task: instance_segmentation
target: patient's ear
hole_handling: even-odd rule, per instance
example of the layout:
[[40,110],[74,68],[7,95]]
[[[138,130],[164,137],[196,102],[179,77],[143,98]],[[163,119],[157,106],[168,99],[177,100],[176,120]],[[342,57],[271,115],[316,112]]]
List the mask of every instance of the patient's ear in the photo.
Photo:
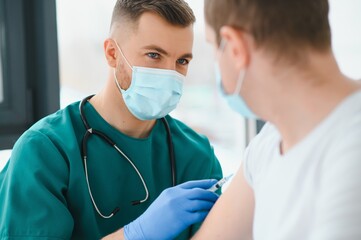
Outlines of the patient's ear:
[[250,50],[247,35],[248,34],[243,31],[238,29],[236,29],[230,26],[225,26],[220,29],[220,31],[221,37],[227,42],[227,46],[230,50],[230,55],[237,69],[242,69],[246,67],[248,65],[250,57]]

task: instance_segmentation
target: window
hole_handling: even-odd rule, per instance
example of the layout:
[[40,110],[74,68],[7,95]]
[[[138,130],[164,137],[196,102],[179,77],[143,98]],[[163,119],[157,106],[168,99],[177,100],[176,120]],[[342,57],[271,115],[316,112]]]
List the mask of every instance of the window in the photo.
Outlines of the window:
[[[1,48],[0,51],[0,104],[2,103],[3,99],[3,84],[2,73],[2,69],[1,54]],[[0,47],[1,45],[1,37],[0,39]]]
[[3,87],[3,80],[2,63],[2,58],[3,36],[3,28],[1,23],[3,22],[3,9],[2,2],[0,2],[0,104],[2,103],[4,98]]
[[[2,73],[1,64],[1,60],[0,62],[0,104],[3,100],[3,91],[2,80],[3,82],[2,77]],[[1,51],[0,54],[1,56]]]
[[[2,103],[4,98],[3,87],[3,80],[2,63],[2,52],[3,43],[2,45],[3,39],[3,33],[2,24],[0,24],[0,104]],[[1,1],[0,3],[0,23],[4,22],[3,21],[3,15],[2,10],[3,12],[3,7],[1,5]]]
[[0,79],[1,83],[0,92],[0,150],[11,148],[21,134],[36,121],[48,114],[53,112],[59,108],[59,84],[56,24],[55,0],[40,1],[30,0],[0,0],[0,60],[1,68]]
[[[0,104],[0,148],[9,148],[12,142],[14,142],[18,136],[16,133],[19,129],[24,130],[23,123],[27,121],[25,99],[26,94],[24,60],[24,43],[19,39],[23,39],[21,33],[14,29],[22,29],[23,27],[22,21],[23,17],[19,15],[21,9],[18,4],[7,4],[11,1],[4,0],[0,0],[0,4],[1,52],[1,76],[2,100]],[[12,25],[13,31],[7,31],[10,21]],[[13,54],[17,56],[16,63],[14,59],[9,56]],[[13,14],[4,15],[10,10]],[[16,45],[12,40],[17,41]]]

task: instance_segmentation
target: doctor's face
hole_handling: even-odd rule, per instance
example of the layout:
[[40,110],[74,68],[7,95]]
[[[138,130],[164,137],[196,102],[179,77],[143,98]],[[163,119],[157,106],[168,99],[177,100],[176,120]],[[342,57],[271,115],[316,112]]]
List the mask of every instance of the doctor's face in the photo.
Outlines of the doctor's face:
[[[126,90],[130,84],[132,71],[120,53],[116,46],[114,41],[116,41],[121,49],[125,57],[131,66],[136,66],[174,70],[186,76],[189,64],[192,58],[193,34],[193,24],[187,27],[175,26],[169,23],[161,17],[154,13],[149,13],[145,12],[140,18],[137,24],[129,24],[135,29],[129,29],[124,31],[120,28],[117,29],[113,38],[106,41],[106,48],[110,48],[114,55],[114,63],[110,63],[108,58],[109,65],[115,65],[110,67],[116,67],[118,74],[119,72],[121,87]],[[109,52],[109,49],[105,51]]]

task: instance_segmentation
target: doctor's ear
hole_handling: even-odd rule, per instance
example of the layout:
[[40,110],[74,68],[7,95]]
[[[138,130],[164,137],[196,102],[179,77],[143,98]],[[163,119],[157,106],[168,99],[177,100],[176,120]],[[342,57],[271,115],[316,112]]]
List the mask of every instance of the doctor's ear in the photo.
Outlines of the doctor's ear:
[[113,40],[111,39],[106,39],[104,43],[104,53],[108,63],[109,67],[114,68],[116,68],[117,64],[117,60],[116,62],[117,56],[118,54],[116,50],[117,50],[116,46]]
[[226,45],[226,50],[224,51],[229,51],[230,57],[231,55],[232,60],[237,68],[243,68],[247,65],[249,64],[250,56],[250,42],[249,44],[250,39],[248,38],[247,37],[247,33],[241,30],[233,28],[234,27],[229,26],[225,26],[220,29],[220,34],[221,38],[225,40],[227,44]]

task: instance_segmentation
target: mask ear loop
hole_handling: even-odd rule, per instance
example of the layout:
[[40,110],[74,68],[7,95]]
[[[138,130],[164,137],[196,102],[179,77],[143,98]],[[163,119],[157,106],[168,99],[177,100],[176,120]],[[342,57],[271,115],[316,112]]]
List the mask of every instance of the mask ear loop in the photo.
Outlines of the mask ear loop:
[[116,41],[114,40],[115,43],[123,58],[126,62],[129,67],[133,70],[133,67],[132,67],[127,59],[121,49]]
[[[113,40],[115,43],[123,58],[128,66],[133,70],[133,68],[130,64],[128,60],[126,58],[124,54],[118,44],[115,40]],[[120,87],[118,79],[116,75],[116,69],[115,67],[113,72],[115,81],[117,87],[120,92],[121,94],[123,90],[124,92],[125,90]]]
[[122,89],[119,84],[116,74],[116,69],[115,67],[113,71],[115,83],[120,93],[122,93],[122,91],[126,91]]
[[237,94],[237,96],[240,92],[245,78],[246,71],[245,70],[241,70],[241,73],[240,71],[239,76],[237,82],[236,88],[233,94],[233,95]]

